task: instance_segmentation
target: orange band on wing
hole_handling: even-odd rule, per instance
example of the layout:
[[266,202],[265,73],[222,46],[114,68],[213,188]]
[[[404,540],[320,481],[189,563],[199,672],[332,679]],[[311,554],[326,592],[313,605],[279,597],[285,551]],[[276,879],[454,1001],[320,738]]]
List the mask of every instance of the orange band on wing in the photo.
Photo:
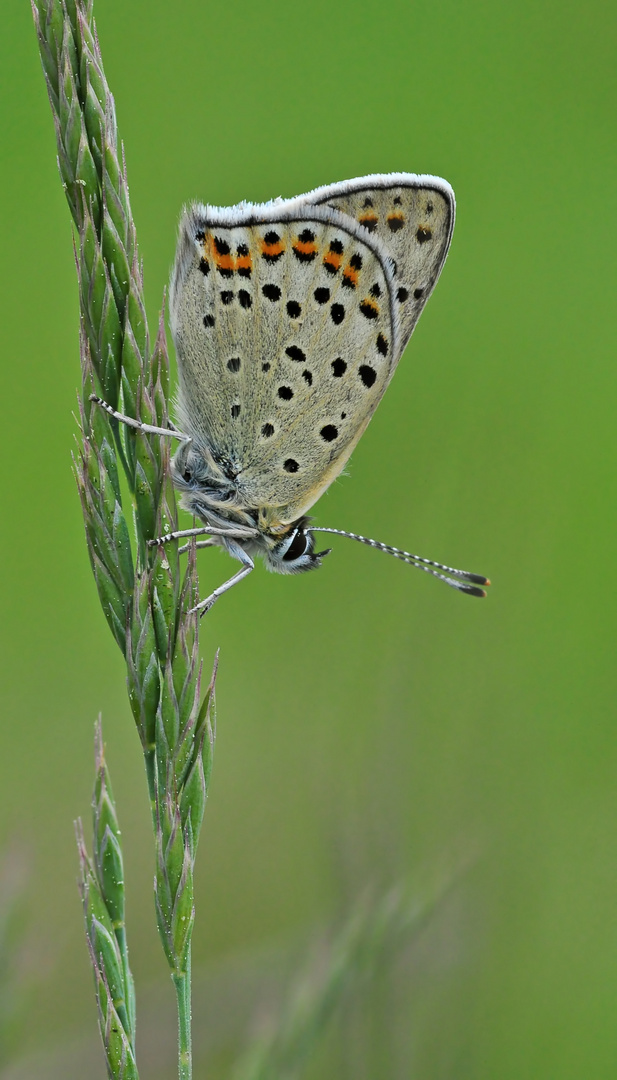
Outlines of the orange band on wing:
[[242,276],[250,276],[252,269],[252,257],[246,245],[240,245],[237,256],[233,256],[228,242],[208,232],[204,237],[203,244],[204,259],[211,261],[222,276],[231,277],[236,271]]
[[328,251],[323,258],[323,265],[331,272],[337,272],[341,266],[342,260],[342,255],[332,251]]
[[311,259],[314,258],[317,253],[317,245],[311,241],[302,241],[298,238],[293,246],[293,250],[296,254],[298,256]]
[[371,232],[375,230],[377,226],[378,222],[378,217],[373,213],[368,213],[359,217],[359,223],[364,226],[367,230]]
[[261,242],[261,247],[262,255],[268,260],[276,261],[284,252],[285,248],[282,241],[270,242],[265,238]]
[[343,272],[343,279],[351,288],[356,288],[359,278],[358,271],[352,265],[347,265]]
[[218,270],[222,272],[233,273],[235,269],[233,257],[229,254],[221,254],[215,251],[214,256],[215,264]]
[[247,255],[239,256],[236,260],[236,269],[238,272],[243,271],[250,271],[252,268],[252,260],[250,254]]

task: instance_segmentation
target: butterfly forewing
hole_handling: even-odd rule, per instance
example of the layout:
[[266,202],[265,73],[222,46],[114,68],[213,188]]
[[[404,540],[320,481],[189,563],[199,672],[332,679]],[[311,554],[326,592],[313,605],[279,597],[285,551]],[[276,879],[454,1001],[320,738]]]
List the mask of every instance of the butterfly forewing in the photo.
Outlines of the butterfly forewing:
[[282,203],[264,208],[240,207],[227,211],[195,206],[184,216],[171,294],[171,319],[178,356],[180,383],[180,420],[201,439],[237,487],[241,501],[248,508],[273,508],[272,520],[288,523],[306,511],[340,472],[378,404],[400,355],[396,290],[399,285],[384,247],[349,218],[326,207],[307,208],[295,214]]
[[318,189],[304,197],[313,204],[332,206],[356,219],[371,235],[379,237],[393,257],[396,266],[394,291],[401,325],[400,352],[404,349],[445,262],[454,226],[455,206],[454,195],[449,185],[439,178],[409,174],[388,174],[360,178]]

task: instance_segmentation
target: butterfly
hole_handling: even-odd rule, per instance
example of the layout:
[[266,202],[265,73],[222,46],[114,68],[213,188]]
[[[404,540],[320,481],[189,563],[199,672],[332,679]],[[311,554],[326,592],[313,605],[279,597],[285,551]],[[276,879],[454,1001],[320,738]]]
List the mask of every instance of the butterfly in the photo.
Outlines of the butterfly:
[[169,432],[130,421],[134,427],[175,437],[181,441],[172,461],[172,477],[183,507],[204,525],[159,537],[153,544],[207,534],[198,546],[220,545],[242,563],[240,570],[196,606],[203,613],[225,592],[252,571],[256,554],[263,557],[270,571],[296,573],[319,567],[330,550],[315,551],[315,533],[326,532],[360,541],[429,572],[464,593],[483,597],[486,577],[454,569],[356,534],[312,525],[307,513],[344,467],[380,401],[445,263],[455,219],[455,196],[448,182],[432,176],[397,173],[366,176],[326,186],[293,198],[223,207],[193,204],[183,212],[170,287],[170,323],[178,360],[177,428]]

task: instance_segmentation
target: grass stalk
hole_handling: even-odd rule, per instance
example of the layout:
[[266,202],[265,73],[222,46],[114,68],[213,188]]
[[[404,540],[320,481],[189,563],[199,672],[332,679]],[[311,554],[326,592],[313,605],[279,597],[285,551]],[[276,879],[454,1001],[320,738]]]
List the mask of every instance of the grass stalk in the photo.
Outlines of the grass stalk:
[[192,1017],[191,994],[191,952],[189,947],[186,963],[186,969],[184,973],[172,976],[176,993],[178,1018],[178,1055],[180,1080],[191,1080],[192,1074],[192,1050],[191,1029]]
[[[150,346],[135,225],[131,214],[125,159],[118,138],[114,100],[107,83],[90,0],[33,0],[32,9],[57,142],[59,168],[73,223],[81,321],[80,348],[82,375],[80,410],[81,425],[75,468],[91,564],[103,612],[126,661],[129,700],[142,746],[154,829],[156,865],[155,904],[160,937],[179,996],[179,1077],[191,1077],[190,1014],[190,946],[194,919],[193,872],[212,761],[214,681],[202,701],[197,616],[189,613],[198,596],[194,548],[182,573],[176,542],[161,549],[148,547],[148,541],[177,526],[177,510],[169,469],[169,447],[165,439],[134,433],[94,406],[89,396],[96,392],[127,415],[161,427],[167,427],[169,378],[163,312],[154,347]],[[100,1024],[110,1077],[137,1076],[134,1054],[135,1003],[122,914],[116,909],[125,884],[120,888],[121,847],[98,728],[97,733],[97,782],[93,862],[89,860],[80,831],[78,837],[88,943],[96,982]],[[131,507],[125,508],[120,473],[128,485]]]

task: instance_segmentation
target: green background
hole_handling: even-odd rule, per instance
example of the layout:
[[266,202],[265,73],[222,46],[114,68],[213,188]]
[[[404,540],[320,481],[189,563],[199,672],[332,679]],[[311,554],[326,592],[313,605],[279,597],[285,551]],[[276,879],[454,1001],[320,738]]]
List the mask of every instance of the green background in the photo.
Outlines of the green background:
[[[615,332],[615,8],[611,2],[456,2],[313,3],[97,0],[98,29],[126,153],[152,327],[172,262],[179,208],[192,197],[218,204],[285,196],[363,173],[402,170],[442,174],[456,189],[458,218],[448,263],[386,397],[343,476],[318,503],[318,522],[351,529],[490,576],[495,583],[487,601],[472,601],[380,554],[340,540],[318,574],[285,579],[259,571],[218,605],[202,626],[205,664],[220,645],[219,722],[214,774],[197,867],[196,1028],[231,1027],[226,1046],[199,1060],[198,1076],[214,1076],[242,1039],[252,986],[259,1006],[260,971],[275,970],[274,955],[344,915],[359,894],[403,880],[419,890],[436,874],[470,863],[458,888],[390,982],[378,984],[361,1026],[345,1013],[309,1071],[314,1077],[607,1080],[617,1074],[617,794],[615,714]],[[78,370],[77,299],[69,220],[56,170],[54,134],[26,0],[4,0],[1,38],[3,375],[0,846],[22,845],[31,873],[22,906],[18,980],[21,1002],[11,1026],[7,1077],[104,1076],[77,892],[72,819],[90,812],[93,719],[101,709],[126,851],[130,943],[143,1019],[144,1077],[173,1076],[173,1021],[154,1022],[161,1050],[147,1059],[148,1018],[174,1004],[154,926],[149,814],[139,748],[125,696],[123,662],[103,620],[90,574],[70,460]],[[202,595],[234,567],[220,552],[202,553]],[[77,1045],[92,1065],[61,1056]]]

